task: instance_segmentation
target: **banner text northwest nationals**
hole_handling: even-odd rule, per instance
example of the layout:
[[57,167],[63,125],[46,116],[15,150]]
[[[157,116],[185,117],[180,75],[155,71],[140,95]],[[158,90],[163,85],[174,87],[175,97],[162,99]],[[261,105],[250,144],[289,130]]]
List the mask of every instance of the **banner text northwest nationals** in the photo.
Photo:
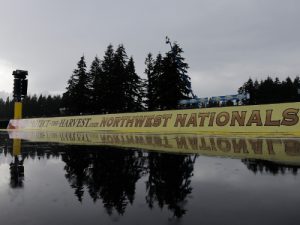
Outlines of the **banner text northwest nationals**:
[[177,128],[184,127],[204,127],[206,126],[211,127],[218,126],[216,127],[230,126],[234,127],[239,126],[239,127],[260,126],[295,126],[299,121],[299,108],[287,108],[282,111],[280,115],[274,116],[273,109],[244,111],[229,111],[213,112],[215,111],[207,112],[200,112],[184,113],[184,110],[179,111],[180,113],[165,113],[157,114],[160,112],[155,112],[155,114],[142,115],[127,115],[121,116],[111,115],[104,115],[97,121],[93,119],[93,116],[89,117],[75,118],[62,118],[58,121],[49,120],[47,123],[45,120],[41,121],[36,121],[36,123],[32,124],[35,127],[46,127],[55,125],[59,127],[98,127],[107,128],[116,127],[114,128],[123,127],[134,127],[138,128],[145,127],[173,127]]

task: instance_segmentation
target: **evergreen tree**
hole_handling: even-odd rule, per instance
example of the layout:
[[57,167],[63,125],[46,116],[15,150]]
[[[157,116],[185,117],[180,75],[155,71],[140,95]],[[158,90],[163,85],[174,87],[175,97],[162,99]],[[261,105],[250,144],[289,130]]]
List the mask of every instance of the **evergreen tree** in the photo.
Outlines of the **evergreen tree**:
[[190,98],[189,96],[192,92],[191,87],[190,78],[187,74],[188,64],[184,62],[184,58],[180,55],[184,52],[177,43],[174,43],[170,51],[166,55],[163,60],[163,73],[161,77],[160,82],[164,87],[165,92],[164,90],[161,94],[161,105],[162,109],[173,109],[177,108],[178,101],[182,99],[186,99]]
[[104,84],[104,79],[100,61],[96,56],[94,60],[92,63],[90,68],[89,75],[91,94],[91,100],[92,100],[91,104],[91,108],[93,112],[98,113],[102,113],[103,111],[103,97],[105,88]]
[[257,90],[260,101],[258,101],[262,104],[264,104],[276,102],[276,93],[274,93],[274,83],[272,78],[268,76],[266,80],[260,82],[260,86],[258,90]]
[[58,95],[54,96],[48,95],[48,97],[46,99],[46,109],[47,107],[46,113],[45,111],[46,116],[59,116],[60,112],[59,110],[61,106],[61,97]]
[[154,69],[152,78],[153,86],[153,97],[154,95],[153,101],[154,109],[161,109],[163,108],[162,101],[163,92],[167,90],[166,89],[165,85],[162,81],[162,75],[164,72],[163,62],[163,58],[161,54],[159,53],[156,58],[155,62],[154,63]]
[[271,103],[292,102],[299,101],[298,88],[300,87],[299,78],[300,77],[296,77],[293,82],[289,76],[284,81],[280,82],[279,78],[276,77],[275,80],[268,76],[267,79],[259,81],[255,80],[254,84],[251,78],[240,87],[238,93],[249,93],[251,99],[243,103],[248,104],[267,104]]
[[11,101],[9,97],[8,96],[5,103],[5,113],[8,119],[9,118],[13,118],[13,113],[14,103],[12,99]]
[[118,90],[112,90],[114,82],[113,77],[114,77],[113,73],[114,67],[114,50],[112,45],[110,44],[107,48],[106,52],[105,53],[104,58],[101,64],[102,68],[102,84],[103,88],[102,93],[102,107],[103,113],[107,113],[112,112],[111,105],[110,107],[111,100],[110,98],[112,93]]
[[125,76],[124,85],[125,105],[125,111],[127,112],[131,112],[140,111],[143,109],[143,105],[142,105],[144,93],[143,90],[143,82],[140,77],[136,74],[135,70],[134,61],[132,57],[130,57],[130,58],[127,65],[126,66]]
[[[29,96],[28,101],[28,106],[27,106],[30,111],[26,111],[28,112],[27,117],[37,117],[39,112],[38,103],[38,99],[36,94],[32,95],[34,96]],[[25,107],[25,104],[24,105]]]
[[160,86],[159,85],[159,79],[158,79],[161,73],[162,69],[162,57],[159,53],[155,61],[153,58],[151,53],[149,53],[145,61],[146,69],[145,68],[145,73],[147,76],[147,106],[149,111],[159,108],[159,101],[158,103],[160,92],[162,90],[159,90]]
[[166,53],[165,57],[161,58],[160,53],[153,64],[151,57],[146,59],[146,67],[147,65],[146,73],[148,77],[148,96],[150,97],[148,100],[148,107],[150,110],[155,109],[173,109],[177,108],[179,100],[184,99],[188,99],[192,94],[190,78],[187,74],[188,64],[183,61],[185,60],[182,56],[183,51],[176,42],[172,44],[170,51]]
[[244,104],[255,104],[255,96],[256,92],[254,86],[253,80],[250,77],[247,82],[244,83],[242,87],[239,88],[238,93],[241,94],[249,94],[250,96],[251,97],[247,100],[245,100]]
[[89,78],[86,72],[86,65],[84,56],[83,55],[77,65],[77,69],[75,69],[71,77],[68,82],[68,86],[66,91],[63,96],[64,98],[65,104],[69,111],[74,114],[86,113],[90,111],[89,105],[90,101],[90,92],[89,85],[90,83]]
[[127,76],[126,73],[126,69],[128,57],[124,47],[123,45],[119,45],[115,52],[114,56],[113,65],[113,72],[110,78],[108,79],[111,81],[110,106],[110,112],[115,112],[113,113],[121,112],[125,112],[126,110],[126,106],[125,85]]
[[5,110],[5,103],[3,99],[0,99],[0,119],[5,119],[6,117],[5,112],[4,108]]
[[40,95],[37,102],[38,109],[37,111],[37,115],[35,115],[41,117],[46,116],[48,108],[47,110],[47,106],[46,97],[42,95]]
[[299,93],[300,89],[300,80],[299,76],[296,76],[293,83],[294,89],[295,89],[296,95],[295,101],[300,101],[300,97]]
[[285,102],[294,101],[297,99],[297,88],[295,87],[294,86],[293,82],[290,77],[287,77],[285,81],[282,82],[283,87],[282,94],[285,100]]
[[101,89],[102,89],[101,94],[102,98],[103,112],[110,113],[124,112],[133,111],[137,111],[142,109],[143,86],[142,81],[136,73],[133,59],[131,57],[129,60],[125,49],[123,45],[119,45],[115,52],[113,49],[113,45],[109,45],[105,53],[104,58],[102,62]]

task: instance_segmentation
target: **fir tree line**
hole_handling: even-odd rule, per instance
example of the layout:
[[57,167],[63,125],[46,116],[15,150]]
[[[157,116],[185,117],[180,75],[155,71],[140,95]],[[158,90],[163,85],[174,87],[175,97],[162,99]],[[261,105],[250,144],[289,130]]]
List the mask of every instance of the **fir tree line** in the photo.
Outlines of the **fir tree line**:
[[183,51],[176,42],[171,47],[170,51],[166,53],[164,57],[159,53],[154,60],[149,52],[145,62],[146,66],[145,73],[148,76],[146,80],[137,75],[133,58],[128,56],[123,45],[119,45],[115,51],[112,45],[108,46],[106,51],[102,60],[97,57],[94,59],[88,71],[84,56],[82,56],[68,82],[67,90],[63,95],[63,100],[68,113],[71,114],[94,114],[130,112],[149,110],[155,110],[176,109],[178,106],[178,100],[183,99],[190,98],[192,92],[190,78],[187,74],[188,64],[184,62],[184,58],[181,55]]
[[0,119],[7,119],[12,118],[13,112],[13,108],[14,104],[12,100],[8,97],[7,97],[5,102],[1,97],[0,100]]
[[[99,114],[161,110],[178,109],[178,100],[193,98],[190,78],[187,74],[188,65],[182,56],[183,50],[178,44],[169,42],[172,49],[163,55],[160,52],[155,58],[151,52],[147,56],[145,62],[145,71],[146,79],[142,79],[136,72],[133,57],[128,57],[125,48],[121,43],[115,50],[111,44],[107,47],[102,60],[96,56],[88,69],[84,56],[81,57],[67,84],[65,93],[61,96],[28,96],[23,101],[24,117],[34,117],[57,116],[64,112],[64,115]],[[251,78],[238,89],[238,93],[249,93],[251,98],[243,102],[243,104],[261,104],[299,101],[300,78],[296,77],[293,81],[289,77],[282,81],[277,78],[266,77],[268,78],[259,82],[258,80],[253,81]],[[7,98],[6,101],[0,99],[0,119],[8,119],[13,117],[13,100]],[[211,101],[208,107],[214,107],[221,105]],[[233,105],[228,102],[224,105]]]
[[238,89],[238,93],[249,93],[250,99],[246,100],[243,104],[251,104],[249,105],[258,104],[282,103],[287,102],[295,102],[300,100],[298,92],[300,88],[300,79],[297,75],[293,81],[289,76],[281,82],[277,76],[274,80],[269,76],[264,80],[259,81],[257,80],[253,81],[250,77],[247,82],[246,82]]
[[[149,52],[145,62],[146,67],[145,72],[147,79],[142,79],[136,72],[133,57],[128,57],[125,49],[122,44],[118,45],[116,51],[111,44],[107,47],[102,60],[96,56],[88,69],[84,56],[81,57],[67,84],[66,90],[62,96],[45,97],[29,96],[23,100],[24,106],[24,117],[53,116],[59,115],[59,108],[64,109],[64,115],[96,114],[131,112],[154,110],[177,109],[179,100],[190,98],[192,94],[190,78],[187,74],[188,64],[184,62],[185,59],[181,56],[183,52],[182,48],[176,43],[172,43],[170,51],[163,56],[160,52],[154,60]],[[2,100],[1,104],[0,115],[1,118],[12,118],[13,106],[13,101],[8,99],[6,103]]]
[[128,57],[123,45],[119,45],[115,51],[112,45],[109,45],[105,53],[103,60],[101,60],[96,56],[91,65],[88,72],[84,56],[82,56],[68,83],[67,91],[63,95],[63,102],[69,114],[89,114],[129,112],[140,111],[144,110],[143,99],[144,81],[136,74],[133,57]]
[[178,101],[184,99],[188,99],[193,96],[191,86],[190,78],[187,74],[188,64],[183,61],[185,60],[182,56],[183,51],[176,42],[171,47],[171,51],[167,52],[164,57],[160,54],[158,54],[155,60],[150,52],[147,57],[145,62],[146,66],[145,72],[147,76],[148,80],[147,87],[147,106],[148,110],[155,110],[176,109],[178,106]]
[[[50,95],[46,96],[44,95],[40,95],[38,96],[34,95],[32,96],[28,96],[24,98],[23,103],[23,117],[25,118],[40,117],[59,116],[60,114],[60,109],[62,106],[62,99],[60,95],[56,95],[52,96]],[[14,100],[9,98],[7,98],[5,102],[3,99],[0,99],[0,119],[9,119],[13,117],[14,104]]]
[[[67,84],[66,91],[62,96],[41,96],[37,98],[36,95],[27,97],[23,100],[24,104],[24,117],[56,116],[60,114],[59,109],[64,109],[64,115],[95,114],[99,114],[129,112],[133,112],[149,110],[155,110],[176,109],[178,106],[178,100],[191,98],[192,94],[190,78],[187,74],[188,64],[184,62],[182,55],[183,51],[177,43],[172,43],[170,51],[163,56],[160,52],[154,60],[151,53],[148,54],[145,63],[146,67],[145,72],[147,79],[142,79],[136,72],[133,57],[128,57],[125,49],[122,44],[118,45],[116,49],[110,44],[104,54],[103,59],[100,59],[96,56],[88,69],[84,56],[81,57]],[[13,100],[9,100],[0,102],[0,118],[12,118],[13,112]]]

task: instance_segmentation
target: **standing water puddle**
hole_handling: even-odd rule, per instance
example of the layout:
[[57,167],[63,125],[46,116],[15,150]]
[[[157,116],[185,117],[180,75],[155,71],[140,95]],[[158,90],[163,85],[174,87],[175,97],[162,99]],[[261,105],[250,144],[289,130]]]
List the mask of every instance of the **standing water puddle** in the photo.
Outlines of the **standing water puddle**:
[[188,134],[184,135],[174,134],[170,135],[99,133],[51,133],[39,132],[11,133],[1,132],[0,137],[0,212],[1,224],[38,224],[62,224],[66,225],[85,224],[229,224],[290,224],[300,224],[299,208],[300,204],[300,138],[264,138],[205,136]]

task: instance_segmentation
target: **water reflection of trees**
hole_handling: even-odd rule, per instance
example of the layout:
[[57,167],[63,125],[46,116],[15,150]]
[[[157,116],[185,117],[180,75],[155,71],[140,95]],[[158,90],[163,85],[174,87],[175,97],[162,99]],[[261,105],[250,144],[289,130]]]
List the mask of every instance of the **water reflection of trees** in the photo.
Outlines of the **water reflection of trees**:
[[299,168],[299,166],[293,166],[277,163],[270,161],[266,160],[254,159],[242,159],[241,161],[246,165],[248,169],[255,173],[255,174],[259,172],[260,173],[269,173],[275,175],[281,174],[285,174],[286,172],[290,172],[296,176]]
[[[156,152],[145,153],[139,150],[125,150],[121,148],[113,147],[89,146],[72,146],[47,143],[42,144],[23,142],[22,147],[22,154],[19,158],[19,164],[14,165],[23,165],[24,160],[28,158],[37,159],[61,158],[65,165],[65,176],[71,186],[74,190],[74,194],[80,202],[84,200],[84,195],[87,194],[92,198],[94,202],[101,201],[110,216],[114,211],[120,214],[124,214],[127,206],[134,203],[135,196],[136,184],[143,176],[146,180],[146,203],[151,208],[158,206],[160,209],[166,207],[177,218],[181,217],[187,212],[185,207],[189,197],[192,192],[191,179],[193,175],[194,164],[196,156],[192,155],[169,154]],[[299,167],[293,166],[289,166],[263,160],[247,159],[241,159],[248,169],[255,173],[262,172],[270,173],[275,175],[289,171],[296,175]],[[11,187],[22,187],[24,176],[15,176],[17,167],[11,167]],[[7,140],[3,140],[3,144],[7,145]],[[6,149],[1,153],[11,152]],[[8,149],[12,147],[8,144]]]
[[1,153],[5,155],[6,156],[8,151],[9,147],[8,147],[10,142],[9,141],[8,135],[0,134],[0,147]]
[[149,153],[149,157],[141,151],[135,150],[130,151],[122,149],[103,147],[101,150],[94,147],[89,147],[85,150],[78,146],[72,146],[70,150],[65,152],[62,156],[62,160],[66,163],[65,169],[67,178],[79,201],[82,201],[85,187],[94,201],[101,199],[109,215],[115,210],[118,214],[123,214],[128,204],[132,204],[134,200],[136,182],[142,177],[149,173],[149,177],[146,183],[147,193],[146,200],[151,209],[156,201],[160,208],[167,206],[169,210],[173,212],[175,217],[181,217],[185,212],[184,205],[187,200],[187,196],[191,193],[192,189],[190,183],[190,179],[192,175],[194,162],[194,157],[185,155],[176,155],[156,153]]
[[146,183],[147,193],[146,200],[150,208],[153,208],[155,202],[157,202],[160,208],[162,208],[166,205],[170,211],[172,211],[175,217],[182,217],[186,212],[184,206],[187,200],[188,195],[192,192],[191,183],[190,179],[193,174],[193,168],[195,160],[195,156],[177,155],[170,154],[150,153],[148,158],[149,164],[149,177]]
[[119,214],[123,214],[127,205],[133,203],[135,191],[135,183],[141,178],[145,172],[145,158],[137,151],[126,151],[118,149],[111,149],[107,152],[104,148],[97,152],[89,149],[83,151],[82,147],[72,147],[72,150],[66,152],[62,157],[62,159],[66,164],[65,168],[66,172],[66,177],[70,183],[71,187],[75,189],[75,193],[79,201],[82,201],[83,191],[85,186],[93,200],[96,201],[101,198],[109,215],[115,209]]
[[113,208],[115,208],[119,214],[123,214],[128,203],[132,204],[134,200],[136,182],[145,174],[145,158],[140,151],[132,151],[116,150],[119,152],[109,151],[103,151],[102,154],[98,154],[93,160],[93,167],[90,168],[89,187],[89,191],[94,200],[101,198],[109,214],[111,214]]

